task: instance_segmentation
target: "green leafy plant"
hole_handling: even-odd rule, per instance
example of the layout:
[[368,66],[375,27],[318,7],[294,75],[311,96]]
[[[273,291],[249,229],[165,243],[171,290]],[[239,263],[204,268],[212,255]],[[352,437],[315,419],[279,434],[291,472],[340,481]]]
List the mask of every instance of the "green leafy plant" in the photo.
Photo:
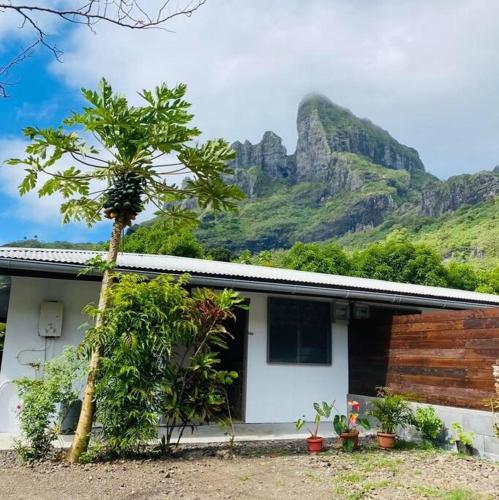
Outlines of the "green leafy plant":
[[451,427],[454,432],[454,436],[449,441],[456,444],[460,443],[466,447],[472,447],[475,437],[476,439],[476,434],[471,431],[464,431],[462,425],[456,422],[451,424]]
[[391,434],[395,434],[398,426],[403,427],[409,425],[413,420],[413,414],[408,402],[403,395],[396,394],[387,387],[377,387],[377,398],[372,400],[370,404],[370,408],[366,414],[377,419],[379,430],[384,433]]
[[329,418],[334,407],[334,401],[330,404],[324,401],[321,403],[315,402],[313,405],[315,412],[314,421],[314,426],[311,430],[306,424],[305,416],[299,419],[295,422],[295,426],[298,431],[305,427],[310,434],[310,438],[314,438],[318,437],[318,435],[321,418]]
[[[104,346],[96,394],[97,404],[96,418],[102,427],[102,438],[109,453],[118,454],[141,451],[157,434],[157,427],[161,419],[166,431],[161,449],[167,452],[172,444],[174,430],[178,431],[178,441],[188,426],[218,419],[225,403],[225,388],[238,374],[218,369],[219,360],[218,352],[227,347],[226,342],[230,335],[223,325],[226,320],[233,317],[232,308],[242,305],[242,298],[233,291],[223,290],[217,293],[208,289],[196,290],[190,294],[186,287],[188,276],[176,279],[166,274],[152,280],[136,275],[120,275],[109,291],[109,306],[103,317],[103,325],[89,330],[81,349],[88,351],[97,342]],[[88,307],[87,312],[96,314],[96,310]]]
[[[24,158],[13,158],[8,161],[9,165],[24,168],[25,175],[18,189],[22,196],[35,189],[40,197],[61,194],[64,200],[60,207],[64,222],[83,221],[90,226],[105,217],[113,221],[107,261],[110,265],[116,262],[123,231],[144,208],[146,203],[151,203],[172,220],[192,224],[196,221],[196,214],[180,204],[185,200],[196,200],[198,207],[203,209],[208,207],[216,212],[233,208],[235,200],[243,196],[236,186],[224,183],[224,176],[231,172],[228,163],[234,156],[234,152],[225,141],[217,138],[199,146],[192,141],[202,133],[190,124],[193,117],[189,112],[190,104],[185,100],[186,86],[181,84],[173,88],[162,85],[139,94],[143,106],[131,106],[125,97],[115,93],[107,81],[102,78],[97,90],[81,89],[86,105],[81,113],[75,113],[63,121],[61,126],[53,128],[26,127],[23,133],[29,141]],[[88,446],[95,409],[94,401],[103,344],[94,344],[89,357],[88,377],[79,422],[67,459],[75,463]],[[103,273],[96,323],[99,327],[108,302],[107,291],[113,280],[112,270],[107,268]],[[186,179],[181,186],[169,181],[172,176],[185,173]],[[90,136],[95,142],[86,142]]]
[[438,416],[432,406],[426,407],[418,407],[414,413],[413,423],[417,430],[421,433],[423,440],[430,442],[435,442],[440,435],[444,425],[443,421]]
[[44,375],[42,379],[21,378],[15,381],[20,399],[20,403],[17,408],[22,438],[16,444],[16,451],[21,460],[26,461],[45,458],[51,450],[53,440],[57,437],[59,429],[57,420],[58,408],[62,405],[68,406],[78,399],[79,392],[75,390],[75,383],[83,380],[85,362],[77,357],[76,349],[67,347],[60,356],[49,361],[44,366]]
[[[356,401],[347,401],[350,408],[348,416],[346,415],[336,414],[333,420],[333,427],[337,435],[339,436],[344,433],[352,433],[356,431],[358,426],[360,426],[367,430],[371,428],[369,420],[365,417],[360,416],[360,404]],[[355,444],[355,440],[351,438],[344,438],[342,441],[342,447],[344,451],[353,451]]]

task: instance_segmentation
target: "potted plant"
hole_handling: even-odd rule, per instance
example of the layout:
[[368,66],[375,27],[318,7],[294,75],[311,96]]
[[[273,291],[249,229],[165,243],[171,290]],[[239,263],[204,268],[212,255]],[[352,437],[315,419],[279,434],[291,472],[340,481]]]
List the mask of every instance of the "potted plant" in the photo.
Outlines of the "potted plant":
[[378,388],[377,399],[372,400],[370,409],[367,414],[377,419],[378,423],[377,441],[380,448],[387,449],[393,448],[395,443],[397,427],[403,427],[411,423],[413,420],[412,412],[406,399],[401,395],[395,394],[388,388]]
[[[307,439],[308,452],[312,453],[316,453],[322,450],[324,438],[318,435],[321,418],[329,418],[334,407],[334,401],[331,405],[323,401],[322,404],[315,402],[313,406],[316,413],[314,419],[314,425],[313,429],[306,427],[310,435]],[[298,419],[295,424],[296,429],[299,431],[306,425],[305,416],[302,418]]]
[[455,422],[451,424],[451,426],[454,432],[454,437],[450,439],[450,442],[456,444],[457,451],[462,454],[473,455],[474,450],[473,446],[473,442],[476,436],[472,431],[464,431],[463,427],[459,423]]
[[350,408],[349,416],[336,414],[333,421],[333,426],[340,439],[342,447],[344,451],[352,451],[358,448],[359,431],[358,431],[357,426],[361,426],[367,430],[370,429],[370,424],[367,418],[359,416],[360,410],[360,404],[356,401],[347,401]]

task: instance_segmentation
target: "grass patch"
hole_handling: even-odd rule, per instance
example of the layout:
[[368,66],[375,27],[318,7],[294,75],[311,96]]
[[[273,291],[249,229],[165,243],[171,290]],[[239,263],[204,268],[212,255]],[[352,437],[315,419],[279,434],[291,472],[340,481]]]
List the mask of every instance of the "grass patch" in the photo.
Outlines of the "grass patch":
[[446,500],[464,500],[485,499],[492,498],[491,496],[478,494],[466,488],[454,488],[447,490],[442,490],[441,488],[433,487],[419,486],[412,489],[415,494],[420,495],[426,498]]
[[363,498],[366,494],[381,490],[391,485],[391,483],[388,479],[376,481],[369,480],[366,475],[362,475],[358,473],[344,473],[336,476],[334,480],[335,481],[332,492],[335,498],[342,498],[350,500],[355,500]]
[[364,472],[370,472],[381,469],[387,470],[396,473],[402,462],[401,459],[385,455],[384,452],[366,452],[368,453],[354,454],[352,456],[352,460],[358,469]]

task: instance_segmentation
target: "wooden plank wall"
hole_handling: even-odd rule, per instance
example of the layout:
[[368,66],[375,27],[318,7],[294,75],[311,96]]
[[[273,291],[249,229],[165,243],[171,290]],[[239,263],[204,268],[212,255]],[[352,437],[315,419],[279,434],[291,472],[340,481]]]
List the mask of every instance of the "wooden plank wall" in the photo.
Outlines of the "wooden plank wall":
[[350,392],[355,394],[374,395],[376,385],[386,385],[398,392],[409,392],[415,394],[422,401],[434,404],[480,409],[484,410],[484,400],[495,395],[494,381],[491,366],[499,356],[499,308],[401,315],[398,311],[394,313],[375,314],[371,320],[352,321],[349,330]]

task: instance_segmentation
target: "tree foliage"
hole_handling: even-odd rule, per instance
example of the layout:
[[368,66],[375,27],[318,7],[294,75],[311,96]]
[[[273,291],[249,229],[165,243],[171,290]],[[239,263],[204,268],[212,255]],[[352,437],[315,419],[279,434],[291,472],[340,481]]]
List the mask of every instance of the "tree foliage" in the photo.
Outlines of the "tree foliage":
[[363,251],[356,253],[353,257],[355,274],[362,277],[434,286],[446,286],[448,281],[446,269],[438,255],[426,246],[414,244],[409,241],[407,233],[396,231],[382,242],[370,246]]
[[334,274],[349,274],[351,271],[351,263],[349,257],[343,249],[334,243],[323,244],[313,243],[296,243],[284,256],[282,260],[283,266],[287,268],[316,272]]
[[[26,147],[26,157],[9,159],[9,165],[23,165],[26,174],[19,187],[21,196],[34,189],[42,197],[60,193],[65,201],[61,206],[64,221],[84,221],[90,226],[105,216],[114,219],[121,217],[129,224],[142,209],[144,203],[153,203],[158,210],[170,216],[194,219],[192,212],[180,207],[178,202],[188,198],[196,198],[201,208],[209,207],[219,210],[233,207],[233,200],[241,197],[240,189],[225,184],[221,176],[230,172],[227,163],[234,155],[228,144],[220,139],[208,141],[201,145],[192,145],[192,141],[200,135],[200,130],[189,125],[192,116],[188,111],[190,104],[185,100],[186,86],[181,84],[173,88],[161,84],[152,91],[144,90],[140,95],[143,106],[131,106],[125,97],[114,93],[108,82],[102,78],[97,91],[83,89],[82,93],[87,105],[81,113],[75,113],[56,128],[26,127],[24,133],[31,143]],[[183,174],[191,176],[180,187],[167,179]],[[115,195],[124,193],[130,197],[116,199]],[[87,136],[93,137],[95,141],[87,142]]]
[[474,265],[451,260],[446,262],[426,244],[412,242],[407,231],[399,230],[392,232],[384,240],[367,246],[361,250],[350,252],[333,242],[327,243],[296,243],[288,250],[266,250],[253,254],[247,249],[236,257],[232,256],[229,250],[214,248],[204,249],[195,236],[195,232],[188,228],[184,229],[177,241],[170,230],[163,231],[160,224],[149,226],[141,226],[130,238],[134,243],[126,246],[126,250],[149,253],[163,253],[228,261],[233,260],[241,263],[333,274],[365,277],[391,281],[440,286],[486,293],[499,294],[499,266],[488,270],[477,269]]
[[160,218],[148,226],[141,226],[125,237],[123,247],[126,252],[179,256],[197,258],[202,258],[206,255],[202,246],[195,237],[192,231],[187,227],[177,227],[168,220],[164,218]]

